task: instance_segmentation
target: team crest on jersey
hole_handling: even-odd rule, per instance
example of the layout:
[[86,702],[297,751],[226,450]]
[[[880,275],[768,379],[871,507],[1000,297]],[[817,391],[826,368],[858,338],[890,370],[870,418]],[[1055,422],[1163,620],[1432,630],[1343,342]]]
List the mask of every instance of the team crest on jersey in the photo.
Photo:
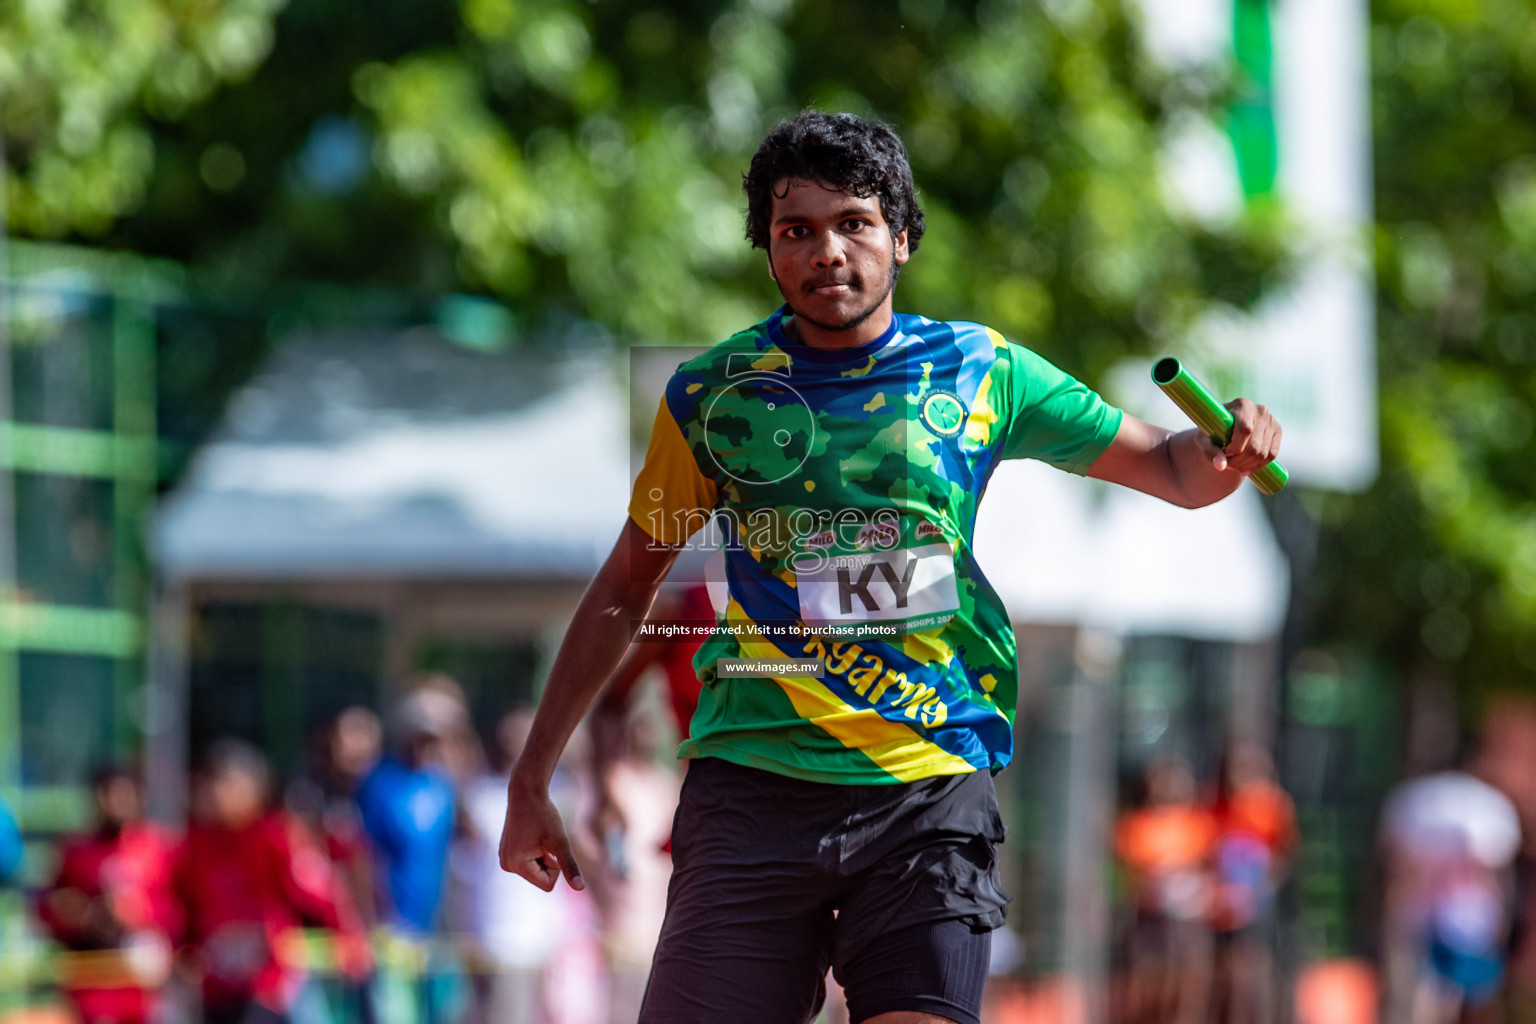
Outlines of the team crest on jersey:
[[934,433],[943,438],[951,438],[959,435],[964,428],[967,411],[960,399],[954,392],[946,390],[933,390],[923,399],[920,409],[920,416],[924,424]]

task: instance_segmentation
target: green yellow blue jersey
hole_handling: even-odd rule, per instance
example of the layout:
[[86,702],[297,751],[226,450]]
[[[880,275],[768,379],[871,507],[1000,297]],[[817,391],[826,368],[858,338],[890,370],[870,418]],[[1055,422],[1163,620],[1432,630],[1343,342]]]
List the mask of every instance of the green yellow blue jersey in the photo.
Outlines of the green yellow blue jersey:
[[[716,757],[802,779],[851,785],[901,782],[1006,766],[1011,758],[1017,690],[1016,641],[1005,609],[971,550],[976,512],[991,475],[1003,459],[1033,458],[1082,475],[1115,438],[1123,413],[1040,356],[980,324],[897,315],[885,334],[859,347],[834,351],[807,346],[785,335],[782,310],[679,366],[667,384],[630,505],[630,517],[651,537],[667,546],[695,542],[712,515],[723,542],[723,594],[716,625],[693,662],[703,687],[680,757]],[[800,669],[762,677],[723,676],[715,666],[720,659],[815,661],[820,677]]]

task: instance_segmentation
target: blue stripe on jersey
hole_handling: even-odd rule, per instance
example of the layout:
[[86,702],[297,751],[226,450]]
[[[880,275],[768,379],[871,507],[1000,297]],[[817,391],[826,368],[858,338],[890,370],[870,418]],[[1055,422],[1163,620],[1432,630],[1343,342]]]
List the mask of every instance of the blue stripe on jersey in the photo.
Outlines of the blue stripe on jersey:
[[[930,362],[929,391],[944,390],[956,394],[969,410],[974,395],[968,400],[959,392],[959,374],[963,367],[964,353],[951,324],[930,322],[917,337],[918,349],[910,358],[908,392],[914,393],[918,391],[922,364]],[[965,490],[972,491],[975,485],[975,477],[962,445],[935,439],[927,444],[937,460],[940,475]]]
[[956,342],[962,353],[962,365],[956,379],[956,391],[968,410],[972,408],[982,382],[991,370],[996,360],[996,351],[991,338],[983,325],[971,323],[960,323],[951,325],[956,328]]
[[[748,550],[728,547],[725,553],[727,579],[731,594],[750,618],[759,623],[793,623],[799,620],[799,603],[795,590],[774,574],[764,569]],[[727,530],[734,532],[734,525],[727,524]]]

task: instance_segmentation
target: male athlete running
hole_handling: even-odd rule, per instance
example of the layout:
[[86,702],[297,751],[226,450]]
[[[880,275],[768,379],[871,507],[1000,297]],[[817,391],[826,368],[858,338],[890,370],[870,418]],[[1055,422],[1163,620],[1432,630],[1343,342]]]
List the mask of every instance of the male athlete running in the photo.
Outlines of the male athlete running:
[[[892,287],[925,230],[904,148],[890,128],[848,115],[805,114],[768,134],[746,175],[748,234],[786,300],[782,309],[678,368],[667,386],[621,537],[582,600],[553,667],[526,749],[511,774],[501,865],[548,891],[562,873],[575,888],[584,884],[546,788],[560,751],[623,654],[680,548],[712,512],[723,518],[729,601],[716,631],[694,660],[704,689],[680,756],[691,759],[673,832],[674,866],[667,911],[640,1020],[649,1024],[774,1024],[810,1021],[821,1003],[828,966],[845,988],[853,1022],[977,1024],[991,939],[1008,897],[999,888],[995,846],[1003,836],[990,776],[1011,760],[1017,652],[1005,609],[975,563],[970,544],[976,505],[999,460],[1030,457],[1195,508],[1219,500],[1277,454],[1282,430],[1267,410],[1242,398],[1229,405],[1237,424],[1224,451],[1194,429],[1175,434],[1128,416],[1037,355],[981,325],[893,314]],[[756,678],[732,673],[726,658],[813,660],[816,669],[772,670]]]

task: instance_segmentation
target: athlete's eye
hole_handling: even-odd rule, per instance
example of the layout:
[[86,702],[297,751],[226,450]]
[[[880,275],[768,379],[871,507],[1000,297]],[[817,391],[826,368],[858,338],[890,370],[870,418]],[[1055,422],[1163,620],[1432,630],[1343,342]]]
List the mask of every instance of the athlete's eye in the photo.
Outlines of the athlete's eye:
[[805,237],[808,230],[804,225],[792,225],[783,231],[783,236],[787,238],[797,239]]
[[845,229],[851,232],[856,232],[869,225],[867,221],[859,218],[852,218],[845,222]]

